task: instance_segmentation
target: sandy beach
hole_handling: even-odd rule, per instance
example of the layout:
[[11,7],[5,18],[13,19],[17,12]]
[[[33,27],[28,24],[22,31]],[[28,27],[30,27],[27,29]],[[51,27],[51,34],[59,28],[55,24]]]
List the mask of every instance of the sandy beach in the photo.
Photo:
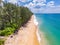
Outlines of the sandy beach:
[[38,28],[36,24],[34,22],[34,15],[33,15],[26,25],[25,27],[21,27],[20,30],[19,30],[17,35],[13,35],[12,39],[10,36],[9,36],[5,42],[5,45],[40,45],[40,38],[38,34],[38,29],[37,31]]

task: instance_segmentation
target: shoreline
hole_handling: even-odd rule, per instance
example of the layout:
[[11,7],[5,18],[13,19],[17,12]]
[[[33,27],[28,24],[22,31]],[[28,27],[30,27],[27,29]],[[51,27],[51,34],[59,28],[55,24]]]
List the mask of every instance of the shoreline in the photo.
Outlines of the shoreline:
[[46,44],[50,45],[46,42],[48,41],[46,40],[43,32],[39,29],[38,24],[39,24],[37,20],[35,15],[33,15],[34,17],[34,23],[37,27],[36,35],[37,35],[38,40],[40,44],[41,45],[48,45]]
[[39,33],[38,24],[39,24],[37,20],[35,15],[33,15],[34,17],[34,23],[37,27],[36,36],[37,34],[37,38],[40,44],[41,41],[41,37]]
[[49,44],[45,37],[44,33],[40,30],[39,33],[40,31],[41,42],[40,40],[40,45],[49,45]]

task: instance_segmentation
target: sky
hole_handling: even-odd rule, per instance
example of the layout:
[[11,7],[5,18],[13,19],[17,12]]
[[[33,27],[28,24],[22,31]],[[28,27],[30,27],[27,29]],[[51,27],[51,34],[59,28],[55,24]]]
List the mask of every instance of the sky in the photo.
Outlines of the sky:
[[28,7],[32,12],[37,13],[60,13],[60,0],[4,0],[2,1],[6,1],[14,4],[17,3],[21,6]]

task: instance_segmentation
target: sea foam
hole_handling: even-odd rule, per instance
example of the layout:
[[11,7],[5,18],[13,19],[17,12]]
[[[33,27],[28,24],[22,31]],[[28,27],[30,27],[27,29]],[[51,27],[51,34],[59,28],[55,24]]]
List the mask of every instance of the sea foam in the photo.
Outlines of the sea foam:
[[[36,33],[39,43],[41,40],[41,39],[40,35],[38,31],[38,29],[37,29]],[[35,15],[34,16],[34,23],[37,27],[38,26],[38,22]]]
[[37,25],[38,25],[38,22],[35,15],[34,16],[34,24]]

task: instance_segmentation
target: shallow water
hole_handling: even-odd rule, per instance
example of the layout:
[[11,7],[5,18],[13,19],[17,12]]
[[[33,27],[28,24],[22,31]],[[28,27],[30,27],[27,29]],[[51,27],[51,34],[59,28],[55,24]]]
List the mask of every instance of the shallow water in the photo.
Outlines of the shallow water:
[[[57,14],[52,13],[54,14],[35,14],[37,18],[39,25],[38,25],[40,30],[44,33],[45,37],[45,39],[48,41],[46,42],[50,44],[49,45],[60,45],[60,14],[55,13]],[[48,45],[48,44],[47,44],[47,45]]]

